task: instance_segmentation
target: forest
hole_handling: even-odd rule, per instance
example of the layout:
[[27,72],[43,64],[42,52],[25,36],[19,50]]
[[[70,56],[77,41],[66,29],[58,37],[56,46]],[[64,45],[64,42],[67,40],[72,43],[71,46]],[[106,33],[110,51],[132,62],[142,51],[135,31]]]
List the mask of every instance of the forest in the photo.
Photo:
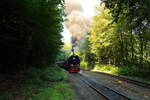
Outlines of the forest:
[[0,3],[0,8],[1,16],[0,26],[1,24],[0,30],[1,34],[0,35],[0,40],[1,48],[0,46],[1,51],[0,56],[1,54],[0,61],[1,61],[0,65],[1,71],[4,71],[4,69],[9,70],[15,69],[16,67],[18,68],[21,66],[33,66],[48,65],[54,63],[54,62],[59,51],[59,49],[63,44],[61,40],[61,38],[60,31],[61,33],[63,28],[62,25],[64,13],[63,10],[63,1],[60,0],[50,1],[45,2],[44,0],[17,0],[13,1],[7,0],[2,0]]
[[99,4],[101,5],[96,7],[97,11],[97,15],[93,17],[91,27],[86,39],[85,40],[85,44],[84,46],[80,45],[81,50],[80,54],[82,57],[83,62],[83,66],[87,66],[88,69],[94,68],[95,66],[99,67],[100,70],[103,70],[98,66],[105,65],[110,71],[112,69],[106,65],[119,66],[118,69],[124,70],[128,69],[129,72],[125,72],[126,74],[124,75],[130,75],[128,74],[132,73],[131,69],[135,70],[134,76],[140,76],[144,78],[149,77],[150,67],[150,13],[150,1],[148,0],[140,1],[142,0],[123,0],[125,1],[117,0],[106,0]]
[[[48,100],[59,99],[63,100],[63,95],[71,95],[70,86],[63,81],[67,77],[66,73],[62,72],[55,64],[57,56],[60,52],[60,48],[63,46],[62,37],[60,33],[63,31],[63,24],[65,14],[64,13],[64,0],[1,0],[0,3],[0,51],[1,49],[0,56],[0,100],[45,100],[46,97]],[[63,91],[58,90],[64,88]],[[62,95],[62,92],[66,93]],[[56,93],[59,96],[55,96]]]
[[[63,28],[64,23],[67,19],[65,11],[65,0],[1,0],[0,3],[0,61],[0,100],[68,100],[72,100],[73,94],[71,87],[66,81],[68,74],[61,70],[56,64],[58,60],[65,59],[70,55],[71,45],[67,46],[62,40],[62,34],[64,27]],[[77,27],[87,33],[85,39],[81,39],[85,36],[79,33],[81,32],[74,30],[73,33],[74,37],[72,37],[76,43],[76,45],[79,45],[79,49],[78,53],[81,58],[81,67],[88,69],[93,69],[95,68],[100,69],[106,66],[110,72],[111,68],[117,68],[118,73],[129,76],[134,76],[150,80],[150,0],[101,0],[102,2],[96,7],[97,15],[92,17],[91,25],[84,24],[81,28],[80,25],[74,25]],[[89,21],[81,16],[80,17],[89,24]],[[72,29],[72,24],[68,23],[71,26],[67,26]],[[84,28],[88,28],[90,25],[90,29],[82,29]],[[84,40],[83,45],[80,41]],[[75,16],[78,13],[74,13]],[[64,50],[62,48],[68,48]],[[78,9],[81,11],[83,9]]]

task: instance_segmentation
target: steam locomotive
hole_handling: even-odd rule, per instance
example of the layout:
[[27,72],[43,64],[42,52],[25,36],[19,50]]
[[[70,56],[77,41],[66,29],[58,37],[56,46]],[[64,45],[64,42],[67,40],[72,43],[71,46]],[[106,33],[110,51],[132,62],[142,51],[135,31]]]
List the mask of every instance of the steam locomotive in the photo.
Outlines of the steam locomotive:
[[62,62],[60,65],[60,67],[68,71],[69,72],[80,72],[80,60],[79,56],[78,56],[74,54],[74,50],[72,50],[73,54],[73,55],[70,56],[67,60]]
[[67,70],[70,72],[80,72],[80,60],[78,56],[76,55],[77,56],[73,55],[69,57],[68,62],[68,66]]
[[62,62],[60,65],[60,67],[64,69],[69,72],[80,72],[80,61],[79,56],[75,55],[71,55],[73,56],[70,56],[67,60]]

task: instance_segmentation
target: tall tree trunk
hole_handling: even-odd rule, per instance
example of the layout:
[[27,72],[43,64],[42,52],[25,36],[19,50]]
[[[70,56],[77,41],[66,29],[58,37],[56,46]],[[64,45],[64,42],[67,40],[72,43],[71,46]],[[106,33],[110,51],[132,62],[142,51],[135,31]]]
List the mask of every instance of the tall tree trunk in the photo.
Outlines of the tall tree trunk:
[[139,33],[140,46],[140,63],[143,68],[143,60],[144,50],[144,46],[142,33]]
[[120,39],[121,45],[120,43],[120,48],[121,60],[121,64],[124,64],[124,45],[123,36],[123,32],[121,32]]
[[130,34],[131,32],[130,36],[131,35],[130,37],[131,41],[131,63],[135,62],[133,61],[134,59],[134,45],[133,38],[133,34],[131,30]]

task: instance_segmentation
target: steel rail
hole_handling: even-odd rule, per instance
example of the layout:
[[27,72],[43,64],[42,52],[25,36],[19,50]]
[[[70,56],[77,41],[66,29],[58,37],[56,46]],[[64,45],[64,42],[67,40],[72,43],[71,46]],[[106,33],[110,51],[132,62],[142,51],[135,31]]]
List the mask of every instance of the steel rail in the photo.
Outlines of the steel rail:
[[116,91],[109,88],[94,81],[90,79],[89,79],[81,74],[78,74],[80,78],[80,80],[81,80],[90,87],[94,90],[99,94],[104,96],[107,100],[132,100],[130,98],[125,96],[126,95],[123,95]]
[[92,71],[92,72],[105,75],[113,77],[119,79],[123,81],[125,81],[129,83],[131,83],[142,87],[149,88],[150,90],[150,84],[149,83],[145,83],[137,80],[135,80],[128,78],[116,75],[108,74],[109,73],[100,72]]

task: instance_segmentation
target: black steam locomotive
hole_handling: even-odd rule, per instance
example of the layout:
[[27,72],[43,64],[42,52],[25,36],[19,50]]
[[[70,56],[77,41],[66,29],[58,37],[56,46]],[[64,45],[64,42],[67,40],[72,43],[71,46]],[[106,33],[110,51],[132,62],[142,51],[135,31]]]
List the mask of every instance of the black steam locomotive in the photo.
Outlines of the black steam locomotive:
[[79,56],[78,56],[74,54],[74,50],[72,48],[73,55],[70,56],[67,60],[62,62],[60,65],[60,67],[68,71],[69,72],[80,72],[80,60]]
[[69,67],[65,70],[68,70],[70,72],[80,72],[80,60],[78,56],[77,55],[73,55],[69,57],[68,60],[68,66],[66,67]]
[[73,56],[70,56],[67,60],[62,62],[60,65],[60,67],[68,71],[69,72],[80,72],[80,61],[79,56],[75,55],[71,55]]

